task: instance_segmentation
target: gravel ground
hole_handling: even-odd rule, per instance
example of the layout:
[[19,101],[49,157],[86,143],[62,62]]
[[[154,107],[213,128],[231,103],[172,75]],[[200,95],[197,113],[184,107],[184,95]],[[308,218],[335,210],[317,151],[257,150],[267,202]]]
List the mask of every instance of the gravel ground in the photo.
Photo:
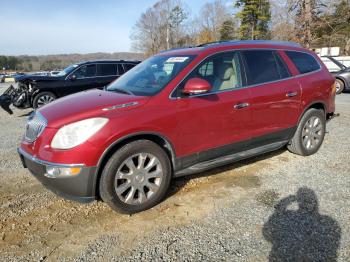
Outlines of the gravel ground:
[[[26,114],[31,111],[16,110],[14,115],[10,116],[0,111],[0,248],[1,260],[10,261],[106,261],[152,261],[212,261],[218,260],[241,261],[335,261],[350,261],[350,165],[350,93],[337,96],[337,111],[340,115],[327,124],[328,133],[323,145],[318,153],[309,157],[301,157],[282,150],[187,178],[177,179],[172,185],[167,199],[155,208],[133,216],[121,215],[110,210],[104,203],[98,202],[86,205],[60,199],[45,189],[21,167],[16,152],[16,148],[22,135]],[[0,85],[0,94],[5,90]]]

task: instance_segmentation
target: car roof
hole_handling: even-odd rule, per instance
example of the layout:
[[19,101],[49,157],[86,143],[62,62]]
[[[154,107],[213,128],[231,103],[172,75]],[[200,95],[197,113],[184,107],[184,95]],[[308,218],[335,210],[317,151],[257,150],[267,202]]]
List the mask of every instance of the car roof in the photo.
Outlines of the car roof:
[[77,63],[78,65],[95,63],[99,64],[98,63],[108,64],[109,63],[129,63],[136,64],[141,62],[138,60],[118,60],[108,59],[104,59],[102,60],[94,60],[84,61]]
[[208,53],[227,49],[260,48],[283,49],[305,51],[306,49],[299,44],[294,42],[281,41],[265,40],[233,40],[231,41],[221,41],[202,44],[197,46],[193,46],[182,48],[177,48],[163,51],[158,55],[197,55],[204,52]]

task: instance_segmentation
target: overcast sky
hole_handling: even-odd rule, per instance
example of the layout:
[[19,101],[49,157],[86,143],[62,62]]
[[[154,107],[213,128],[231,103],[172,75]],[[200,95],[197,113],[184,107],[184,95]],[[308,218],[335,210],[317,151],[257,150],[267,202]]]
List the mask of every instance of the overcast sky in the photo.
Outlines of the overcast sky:
[[[0,9],[0,55],[16,55],[27,54],[32,55],[51,54],[74,53],[107,52],[117,52],[130,51],[130,34],[132,28],[140,16],[147,8],[152,6],[158,0],[61,0],[57,1],[41,0],[10,0],[1,2]],[[197,14],[200,8],[206,1],[196,0],[187,0],[186,3],[189,7],[192,13]],[[209,0],[206,2],[214,2]]]

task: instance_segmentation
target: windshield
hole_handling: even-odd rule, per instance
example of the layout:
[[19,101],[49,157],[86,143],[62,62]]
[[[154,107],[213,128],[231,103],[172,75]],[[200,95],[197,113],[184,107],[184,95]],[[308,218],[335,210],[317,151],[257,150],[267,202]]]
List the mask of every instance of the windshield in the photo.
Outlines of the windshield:
[[72,64],[74,65],[71,65],[67,67],[58,73],[53,76],[57,76],[59,77],[67,75],[73,71],[74,69],[78,67],[78,65],[76,64]]
[[193,60],[195,56],[155,56],[146,60],[132,69],[110,84],[107,88],[108,91],[112,91],[126,93],[141,96],[152,96],[159,92],[182,70]]

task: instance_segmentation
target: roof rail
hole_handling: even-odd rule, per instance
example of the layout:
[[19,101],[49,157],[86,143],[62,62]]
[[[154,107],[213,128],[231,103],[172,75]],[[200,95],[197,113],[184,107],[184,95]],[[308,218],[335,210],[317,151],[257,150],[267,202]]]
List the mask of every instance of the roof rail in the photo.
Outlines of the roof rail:
[[158,53],[162,53],[170,51],[179,50],[189,48],[194,48],[198,46],[185,46],[181,47],[177,47],[163,50]]
[[229,40],[227,41],[219,41],[206,43],[196,46],[199,47],[205,47],[213,45],[222,44],[268,44],[283,45],[297,47],[301,47],[300,43],[285,41],[265,40]]

